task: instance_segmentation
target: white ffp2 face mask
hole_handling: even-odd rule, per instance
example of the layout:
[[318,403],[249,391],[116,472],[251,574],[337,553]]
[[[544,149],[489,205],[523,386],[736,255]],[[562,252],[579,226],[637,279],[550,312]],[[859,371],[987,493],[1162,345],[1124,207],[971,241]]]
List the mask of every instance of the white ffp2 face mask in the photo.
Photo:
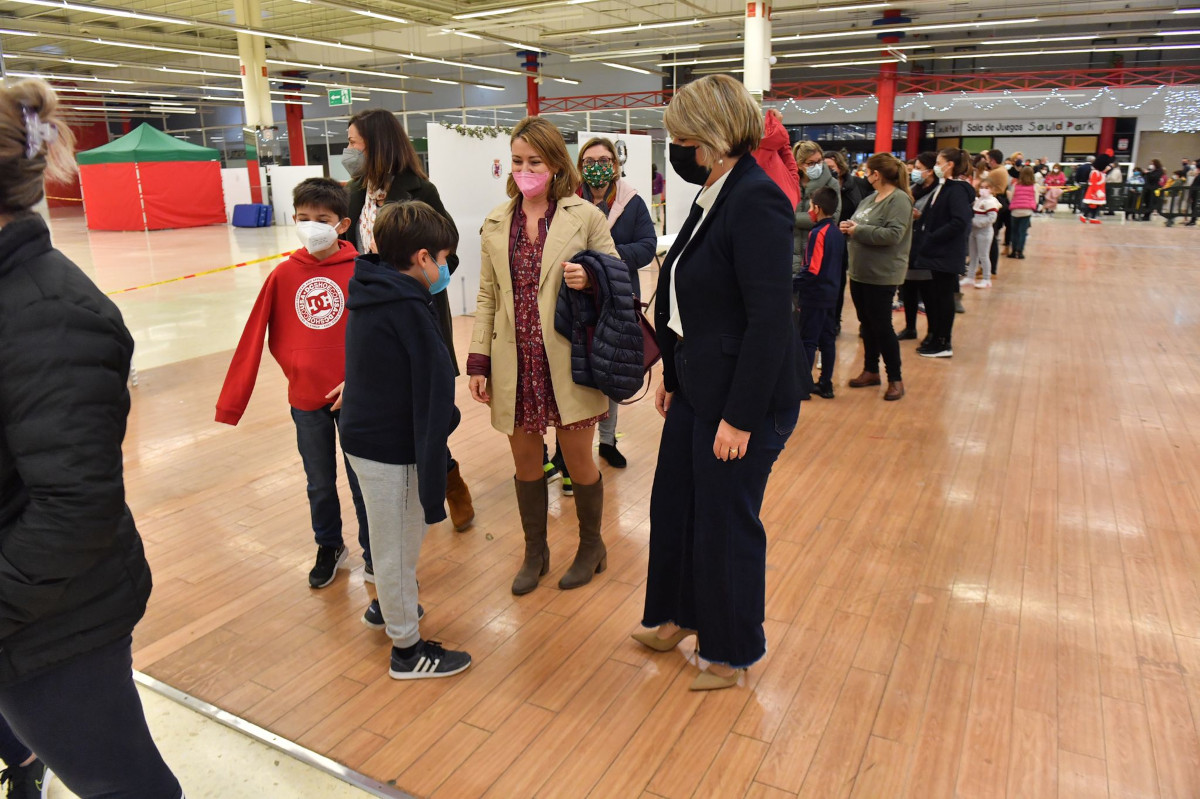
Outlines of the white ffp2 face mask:
[[296,223],[297,235],[301,243],[311,255],[328,249],[334,245],[338,238],[338,232],[334,227],[325,223],[314,221],[302,221]]

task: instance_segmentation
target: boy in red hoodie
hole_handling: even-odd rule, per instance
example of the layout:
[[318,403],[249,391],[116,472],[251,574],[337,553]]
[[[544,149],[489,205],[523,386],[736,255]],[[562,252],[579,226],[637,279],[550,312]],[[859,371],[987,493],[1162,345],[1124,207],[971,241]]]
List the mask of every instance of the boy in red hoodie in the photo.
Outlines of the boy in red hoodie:
[[[345,337],[346,299],[358,252],[352,243],[338,239],[350,226],[348,192],[337,182],[327,178],[309,178],[294,189],[296,232],[303,246],[271,272],[262,287],[231,362],[217,405],[216,421],[236,425],[244,413],[255,384],[266,336],[269,349],[288,379],[288,399],[297,432],[297,443],[306,475],[311,518],[318,551],[308,582],[315,589],[331,584],[348,554],[342,538],[341,508],[337,488],[337,429],[340,411],[334,410],[345,376]],[[344,460],[359,527],[359,539],[365,562],[364,579],[373,583],[366,512],[358,481],[348,462]]]

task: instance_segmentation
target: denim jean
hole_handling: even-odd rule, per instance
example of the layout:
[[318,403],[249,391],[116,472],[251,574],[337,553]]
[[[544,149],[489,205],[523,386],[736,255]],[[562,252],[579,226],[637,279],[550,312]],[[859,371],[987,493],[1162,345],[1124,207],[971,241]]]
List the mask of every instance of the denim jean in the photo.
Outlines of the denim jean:
[[[315,541],[320,546],[340,547],[343,543],[341,509],[337,486],[337,428],[339,413],[327,406],[313,411],[302,411],[292,407],[291,412],[297,431],[297,444],[307,479],[307,492]],[[366,561],[370,561],[369,531],[366,510],[357,478],[348,461],[343,457],[359,527],[358,538]]]
[[1012,247],[1014,252],[1023,254],[1029,230],[1031,225],[1032,217],[1018,217],[1014,216],[1012,219]]

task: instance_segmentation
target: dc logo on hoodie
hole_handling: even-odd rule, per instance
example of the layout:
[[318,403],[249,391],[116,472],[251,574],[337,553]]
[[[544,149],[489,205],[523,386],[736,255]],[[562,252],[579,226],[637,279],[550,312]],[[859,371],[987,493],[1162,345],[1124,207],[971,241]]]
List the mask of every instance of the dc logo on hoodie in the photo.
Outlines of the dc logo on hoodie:
[[304,282],[299,288],[296,295],[295,304],[298,317],[303,324],[312,329],[321,330],[330,328],[340,320],[345,308],[345,301],[342,291],[336,282],[324,277],[314,277]]

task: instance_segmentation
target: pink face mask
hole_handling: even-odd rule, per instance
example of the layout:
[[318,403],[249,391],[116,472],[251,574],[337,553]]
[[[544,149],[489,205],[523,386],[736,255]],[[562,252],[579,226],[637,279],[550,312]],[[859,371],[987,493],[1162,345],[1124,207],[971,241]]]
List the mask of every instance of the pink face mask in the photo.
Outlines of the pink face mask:
[[549,172],[538,173],[521,171],[522,172],[513,171],[512,176],[523,195],[527,198],[534,199],[544,194],[551,177]]

